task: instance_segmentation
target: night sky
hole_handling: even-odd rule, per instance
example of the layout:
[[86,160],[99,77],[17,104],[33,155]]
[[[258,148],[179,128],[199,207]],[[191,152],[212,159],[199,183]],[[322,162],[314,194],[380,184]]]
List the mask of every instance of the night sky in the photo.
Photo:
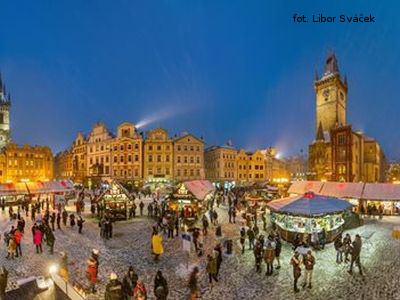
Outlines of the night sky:
[[[117,1],[78,0],[54,1],[2,1],[0,15],[0,69],[12,99],[12,121],[13,139],[19,144],[26,143],[48,145],[56,152],[70,146],[78,131],[89,132],[94,121],[103,121],[114,132],[117,125],[124,121],[145,125],[140,130],[147,130],[160,126],[166,128],[172,135],[186,130],[205,138],[207,144],[221,144],[231,139],[235,146],[250,150],[258,147],[277,146],[284,155],[297,154],[314,138],[315,102],[313,87],[314,69],[318,68],[320,75],[327,52],[334,49],[342,74],[347,74],[349,87],[348,118],[354,129],[362,131],[381,142],[388,158],[400,158],[399,120],[400,104],[400,22],[398,17],[400,5],[393,1],[242,1],[227,0],[193,1]],[[322,13],[327,16],[370,14],[375,15],[375,23],[293,23],[293,13],[304,14],[310,17]]]

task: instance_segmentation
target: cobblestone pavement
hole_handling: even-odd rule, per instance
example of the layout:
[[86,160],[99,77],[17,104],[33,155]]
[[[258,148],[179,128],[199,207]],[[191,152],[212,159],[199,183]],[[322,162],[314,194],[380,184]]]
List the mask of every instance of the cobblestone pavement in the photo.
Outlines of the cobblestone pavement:
[[[238,236],[240,223],[227,225],[227,212],[223,209],[218,209],[222,225],[224,238],[234,238],[234,255],[224,257],[218,283],[210,288],[205,271],[205,256],[199,258],[191,254],[189,260],[181,249],[181,241],[177,238],[170,240],[164,237],[164,253],[159,263],[155,263],[151,254],[150,235],[154,221],[146,217],[139,217],[132,221],[116,223],[113,230],[114,238],[105,242],[99,236],[99,229],[96,220],[88,217],[84,225],[83,234],[79,234],[76,228],[67,227],[55,231],[56,241],[54,255],[49,255],[45,246],[43,254],[36,254],[32,243],[31,222],[29,217],[22,245],[23,257],[12,260],[5,259],[6,251],[4,242],[1,247],[0,263],[10,271],[9,280],[9,290],[19,278],[48,274],[48,267],[58,259],[58,252],[64,251],[69,255],[71,281],[86,283],[85,271],[87,258],[93,248],[100,250],[100,262],[98,292],[89,299],[104,299],[104,288],[111,271],[116,272],[121,280],[129,265],[133,266],[148,289],[150,299],[154,299],[152,287],[156,270],[161,269],[166,277],[170,287],[169,299],[187,299],[188,292],[186,287],[188,271],[195,265],[200,266],[200,299],[314,299],[400,299],[400,241],[393,240],[390,235],[392,226],[400,223],[400,217],[386,217],[383,221],[371,220],[362,227],[349,231],[353,237],[357,233],[369,235],[373,233],[368,241],[364,240],[361,258],[365,274],[363,278],[356,272],[352,275],[347,274],[348,264],[337,265],[335,261],[336,255],[332,244],[327,245],[326,249],[315,253],[316,263],[313,280],[313,288],[304,290],[297,294],[293,294],[292,279],[292,270],[289,262],[292,252],[290,245],[284,243],[281,258],[282,269],[274,271],[274,276],[267,277],[263,274],[255,273],[253,253],[247,250],[244,255],[240,255]],[[210,252],[217,242],[212,231],[205,239],[205,253]],[[0,230],[3,234],[14,223],[9,222],[6,214],[0,214]]]

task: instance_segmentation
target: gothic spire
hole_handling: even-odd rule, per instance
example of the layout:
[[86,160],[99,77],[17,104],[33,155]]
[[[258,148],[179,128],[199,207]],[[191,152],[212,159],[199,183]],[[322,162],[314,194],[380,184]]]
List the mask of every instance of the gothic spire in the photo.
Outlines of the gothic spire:
[[328,56],[326,60],[325,67],[325,74],[335,74],[339,73],[339,70],[337,60],[334,52],[331,52]]
[[347,75],[345,75],[344,80],[344,84],[347,88]]
[[1,71],[0,73],[0,93],[3,93],[3,84],[2,80]]
[[322,124],[320,121],[318,128],[316,138],[317,141],[323,141],[325,140],[324,137],[322,125]]
[[9,91],[8,96],[8,102],[11,103],[11,95]]

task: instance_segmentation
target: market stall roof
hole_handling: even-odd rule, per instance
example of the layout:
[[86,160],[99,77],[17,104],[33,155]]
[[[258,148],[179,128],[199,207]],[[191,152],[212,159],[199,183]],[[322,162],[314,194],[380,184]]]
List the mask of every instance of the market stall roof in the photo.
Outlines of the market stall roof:
[[400,200],[400,185],[389,183],[366,183],[336,182],[328,182],[306,181],[299,181],[292,184],[288,191],[291,194],[303,195],[305,192],[309,191],[326,196],[334,197],[349,198],[372,200],[377,200],[396,201]]
[[62,181],[49,181],[27,182],[26,185],[28,190],[30,194],[38,194],[49,193],[64,192],[68,192],[73,191],[74,188],[72,182],[64,180],[60,180]]
[[192,181],[188,181],[184,182],[185,187],[199,200],[204,200],[204,199],[209,193],[214,191],[215,189],[214,185],[209,181],[207,180],[194,180]]
[[366,183],[365,186],[364,191],[361,198],[363,199],[374,200],[400,200],[400,185],[398,184],[384,183]]
[[3,184],[0,184],[0,196],[12,196],[28,194],[29,193],[28,191],[25,183],[7,183]]
[[127,199],[131,199],[131,196],[127,189],[123,187],[120,183],[116,181],[112,181],[107,188],[105,188],[103,192],[98,195],[95,200],[95,202],[99,201],[101,199],[106,195],[110,195],[112,199],[119,195],[124,195]]
[[316,194],[319,194],[321,190],[324,183],[319,181],[294,181],[290,187],[289,188],[288,193],[291,194],[297,194],[302,195],[307,192],[312,192]]
[[294,215],[311,216],[330,214],[343,211],[352,207],[352,206],[349,202],[333,197],[326,197],[309,192],[302,195],[292,197],[284,198],[267,203],[267,206],[273,211],[277,212],[290,214]]
[[323,185],[321,190],[319,194],[325,196],[337,197],[342,198],[353,198],[360,199],[364,189],[364,183],[341,182],[325,182]]

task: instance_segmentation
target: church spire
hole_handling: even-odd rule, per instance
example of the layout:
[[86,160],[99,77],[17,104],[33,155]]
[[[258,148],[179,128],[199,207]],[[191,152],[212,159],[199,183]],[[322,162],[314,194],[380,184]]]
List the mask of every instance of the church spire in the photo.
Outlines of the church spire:
[[325,140],[324,137],[322,125],[322,122],[320,122],[318,128],[316,138],[317,141],[323,141]]
[[1,73],[0,71],[0,93],[1,93],[5,92],[3,90],[3,85]]
[[326,60],[325,67],[325,75],[331,74],[335,74],[339,73],[339,70],[337,60],[334,52],[331,52],[328,56]]
[[319,76],[318,73],[317,68],[315,68],[314,75],[314,80],[317,81],[319,80]]

